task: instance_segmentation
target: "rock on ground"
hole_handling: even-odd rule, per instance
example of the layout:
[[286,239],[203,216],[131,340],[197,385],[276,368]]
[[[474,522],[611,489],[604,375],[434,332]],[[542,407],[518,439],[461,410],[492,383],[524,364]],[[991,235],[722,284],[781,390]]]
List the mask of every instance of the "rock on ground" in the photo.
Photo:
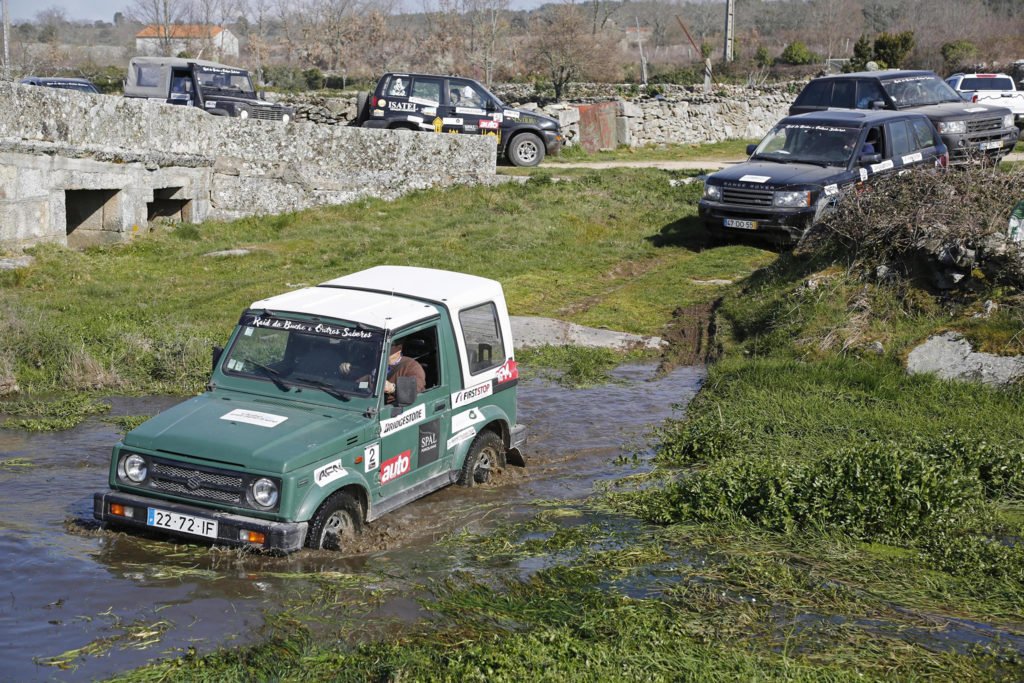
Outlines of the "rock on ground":
[[940,378],[964,381],[979,381],[984,384],[993,385],[1005,385],[1024,376],[1024,356],[1005,357],[987,353],[974,352],[970,344],[958,333],[948,332],[941,335],[931,337],[923,344],[912,350],[908,356],[906,368],[909,374],[933,373]]
[[528,348],[548,345],[557,346],[574,345],[586,347],[626,350],[637,348],[659,350],[669,343],[657,337],[651,337],[603,329],[593,328],[555,319],[517,316],[511,316],[510,320],[516,348]]

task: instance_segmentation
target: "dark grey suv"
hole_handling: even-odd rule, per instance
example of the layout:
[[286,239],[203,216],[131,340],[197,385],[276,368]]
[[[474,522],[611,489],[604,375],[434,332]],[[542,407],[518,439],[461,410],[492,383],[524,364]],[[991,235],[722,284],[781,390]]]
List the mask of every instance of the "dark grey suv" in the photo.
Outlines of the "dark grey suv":
[[997,161],[1012,150],[1020,134],[1014,123],[1013,113],[1005,107],[967,102],[935,73],[928,71],[885,70],[835,75],[814,79],[805,86],[789,110],[791,115],[828,109],[882,109],[920,112],[931,120],[948,149],[951,163],[964,163],[976,154],[984,154]]

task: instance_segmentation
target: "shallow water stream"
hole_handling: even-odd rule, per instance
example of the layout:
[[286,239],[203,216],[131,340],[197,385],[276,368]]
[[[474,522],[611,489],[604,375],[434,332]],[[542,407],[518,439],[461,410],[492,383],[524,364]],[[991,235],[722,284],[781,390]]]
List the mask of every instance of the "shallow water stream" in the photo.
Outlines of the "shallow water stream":
[[[654,365],[627,365],[614,372],[620,382],[572,391],[538,378],[520,383],[520,420],[530,428],[527,469],[509,468],[493,486],[468,489],[452,486],[409,505],[370,525],[355,556],[303,550],[283,559],[178,544],[166,538],[123,534],[96,528],[92,521],[92,493],[106,488],[109,449],[120,437],[114,425],[95,420],[67,432],[40,434],[0,431],[0,460],[23,459],[32,466],[0,467],[0,676],[0,680],[90,679],[114,674],[192,647],[204,653],[221,645],[250,642],[264,621],[263,614],[314,592],[318,572],[344,574],[351,585],[372,588],[381,582],[382,570],[411,579],[443,576],[462,568],[455,556],[434,546],[436,540],[464,528],[475,532],[533,512],[530,501],[576,499],[591,493],[595,481],[619,477],[631,471],[613,463],[626,449],[643,448],[643,434],[692,398],[704,376],[701,368],[679,368],[664,377],[654,378]],[[154,414],[181,399],[123,398],[112,400],[111,415]],[[380,619],[413,619],[418,612],[414,599],[391,597],[374,611]]]

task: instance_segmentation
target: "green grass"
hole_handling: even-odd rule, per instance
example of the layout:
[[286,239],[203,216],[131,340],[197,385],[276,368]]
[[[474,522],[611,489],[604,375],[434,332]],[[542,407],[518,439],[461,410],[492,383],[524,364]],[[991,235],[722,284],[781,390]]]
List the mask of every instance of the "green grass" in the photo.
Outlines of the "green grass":
[[595,162],[608,161],[668,161],[745,159],[747,145],[758,141],[733,139],[716,143],[704,144],[650,144],[638,147],[620,146],[614,150],[588,152],[578,145],[565,148],[556,156],[547,157],[543,163],[553,165],[566,162],[591,161]]

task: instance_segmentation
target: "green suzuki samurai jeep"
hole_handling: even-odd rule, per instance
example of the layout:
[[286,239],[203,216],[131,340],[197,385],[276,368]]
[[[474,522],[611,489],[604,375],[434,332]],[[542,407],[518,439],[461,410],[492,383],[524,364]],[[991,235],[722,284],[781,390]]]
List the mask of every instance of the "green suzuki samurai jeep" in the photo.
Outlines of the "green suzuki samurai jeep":
[[286,553],[304,547],[341,550],[366,522],[456,481],[465,486],[486,482],[493,469],[509,463],[523,466],[526,427],[517,423],[517,371],[507,311],[500,283],[475,276],[424,268],[381,266],[257,302],[244,312],[225,350],[214,349],[214,368],[206,392],[156,416],[129,432],[112,450],[108,490],[94,495],[94,517],[111,525],[148,528],[195,540]]

